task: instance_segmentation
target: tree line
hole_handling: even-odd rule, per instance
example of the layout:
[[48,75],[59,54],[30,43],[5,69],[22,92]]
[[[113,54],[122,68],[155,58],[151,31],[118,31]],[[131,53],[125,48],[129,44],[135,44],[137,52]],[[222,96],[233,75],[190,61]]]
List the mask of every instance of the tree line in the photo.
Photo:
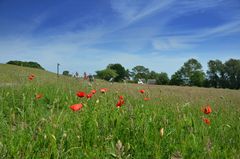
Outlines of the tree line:
[[[230,59],[223,63],[222,61],[218,60],[210,60],[208,63],[208,69],[205,73],[202,69],[202,66],[200,62],[192,58],[187,61],[182,65],[180,69],[175,72],[170,79],[166,72],[161,72],[159,73],[154,71],[150,71],[149,68],[140,65],[136,66],[130,70],[129,69],[125,69],[122,65],[118,63],[114,64],[109,64],[106,68],[102,70],[96,71],[96,77],[101,79],[108,80],[112,79],[116,82],[120,82],[124,80],[128,80],[130,82],[136,82],[140,79],[145,79],[146,81],[149,79],[156,79],[156,84],[163,85],[168,85],[189,86],[210,87],[221,88],[240,89],[240,59]],[[41,65],[36,62],[10,61],[6,63],[20,66],[36,68],[45,70]],[[70,75],[68,71],[64,71],[63,74],[66,75]]]
[[109,64],[106,68],[102,70],[96,71],[96,77],[106,80],[114,79],[115,82],[120,82],[124,80],[127,80],[131,82],[136,82],[140,79],[146,79],[144,80],[152,79],[156,79],[156,84],[163,85],[170,85],[187,86],[210,87],[221,88],[240,89],[240,59],[229,59],[224,63],[219,60],[210,60],[208,63],[208,69],[205,73],[202,69],[202,66],[200,62],[192,58],[187,61],[183,64],[179,70],[178,70],[169,78],[167,72],[162,72],[158,73],[154,71],[150,71],[149,69],[145,67],[140,65],[136,66],[131,70],[125,69],[122,65],[118,63],[114,64]]
[[44,69],[39,63],[30,61],[28,62],[23,61],[19,61],[15,60],[17,61],[9,61],[5,64],[17,65],[18,66],[28,67],[40,69],[44,70]]

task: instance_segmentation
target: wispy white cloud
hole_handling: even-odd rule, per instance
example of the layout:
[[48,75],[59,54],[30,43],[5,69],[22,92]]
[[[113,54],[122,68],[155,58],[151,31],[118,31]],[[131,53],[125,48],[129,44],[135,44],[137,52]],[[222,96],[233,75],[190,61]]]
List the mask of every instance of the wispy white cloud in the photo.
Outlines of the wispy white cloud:
[[116,0],[112,0],[111,2],[113,10],[117,12],[121,18],[123,18],[125,21],[125,25],[122,25],[125,27],[131,24],[139,21],[143,19],[153,15],[159,12],[164,11],[165,11],[170,8],[170,7],[173,3],[176,0],[162,0],[161,2],[157,0],[143,1],[138,1],[124,0],[120,1]]
[[[124,19],[128,25],[139,21],[150,16],[152,16],[157,13],[160,13],[159,19],[157,20],[165,22],[170,21],[175,18],[179,16],[193,12],[197,12],[202,11],[216,7],[220,6],[224,3],[226,4],[227,2],[223,0],[199,0],[195,1],[189,0],[160,0],[162,1],[156,0],[143,1],[131,0],[120,0],[122,1],[115,0],[111,0],[111,4],[114,11],[118,13],[120,17]],[[167,18],[167,21],[162,21],[166,19]]]
[[240,20],[238,21],[232,21],[228,23],[212,28],[196,30],[193,30],[189,33],[177,36],[173,35],[171,35],[155,38],[152,40],[152,44],[155,50],[168,50],[185,49],[189,49],[193,48],[198,45],[207,40],[219,37],[227,36],[231,35],[235,33],[240,33]]
[[203,30],[200,36],[204,37],[209,36],[226,36],[230,34],[234,34],[235,33],[240,32],[240,18],[238,19],[237,19],[228,23],[212,28],[206,29]]
[[152,44],[154,48],[154,49],[159,50],[168,50],[185,49],[191,48],[196,44],[192,44],[193,42],[189,40],[191,39],[185,40],[187,39],[181,39],[177,37],[167,37],[169,38],[164,38],[154,39],[152,43]]
[[[144,19],[153,16],[157,14],[158,18],[157,20],[158,22],[155,27],[155,31],[149,38],[149,33],[144,36],[137,35],[136,39],[142,38],[149,39],[145,41],[152,41],[152,45],[154,49],[159,50],[191,49],[207,39],[222,36],[227,36],[235,33],[240,32],[239,27],[240,22],[240,18],[236,18],[240,13],[235,11],[232,17],[228,17],[229,21],[226,23],[215,27],[198,29],[196,30],[193,28],[187,32],[181,30],[175,31],[172,35],[170,29],[164,29],[168,27],[168,23],[174,21],[178,17],[195,13],[202,12],[215,8],[228,6],[229,8],[233,7],[234,1],[216,0],[208,0],[210,1],[202,0],[195,1],[189,0],[166,0],[160,1],[156,0],[148,1],[134,1],[124,0],[122,1],[112,0],[112,8],[125,20],[125,24],[120,27],[121,29],[140,21],[144,21]],[[133,34],[140,34],[143,32],[135,31],[137,32],[131,31],[134,33],[127,33],[124,35]],[[162,35],[167,33],[166,30],[170,33],[167,35]],[[139,28],[133,28],[137,30]]]

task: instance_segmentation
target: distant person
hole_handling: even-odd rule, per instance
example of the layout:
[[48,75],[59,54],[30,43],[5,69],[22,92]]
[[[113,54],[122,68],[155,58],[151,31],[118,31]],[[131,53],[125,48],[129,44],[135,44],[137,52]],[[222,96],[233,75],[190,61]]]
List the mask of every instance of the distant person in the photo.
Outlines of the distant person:
[[92,82],[90,83],[94,82],[94,76],[90,74],[88,77],[89,78],[89,82]]
[[87,74],[88,73],[84,72],[84,80],[87,80],[88,79]]
[[75,74],[76,79],[77,78],[79,78],[79,75],[77,71]]

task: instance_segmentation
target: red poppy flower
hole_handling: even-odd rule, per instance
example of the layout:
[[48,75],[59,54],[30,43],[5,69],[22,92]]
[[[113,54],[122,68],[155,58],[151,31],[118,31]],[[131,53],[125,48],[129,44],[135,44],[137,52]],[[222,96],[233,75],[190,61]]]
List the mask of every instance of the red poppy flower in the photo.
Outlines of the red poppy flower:
[[123,100],[123,96],[119,96],[119,99]]
[[146,101],[150,100],[150,98],[145,97],[144,100]]
[[34,97],[37,99],[39,99],[43,97],[43,95],[42,94],[38,94]]
[[202,107],[202,111],[206,114],[210,114],[212,111],[211,107],[209,105],[207,106],[203,108]]
[[84,97],[85,97],[85,93],[83,92],[77,92],[77,94],[76,95],[81,98]]
[[107,88],[104,88],[100,89],[100,91],[101,93],[105,93],[107,90]]
[[143,94],[144,92],[145,94],[145,90],[142,89],[138,91]]
[[29,80],[33,80],[34,77],[30,76],[28,78]]
[[93,94],[91,93],[89,94],[86,95],[86,96],[89,100],[91,98]]
[[96,93],[96,90],[92,90],[91,93],[94,94]]
[[210,125],[210,120],[207,118],[203,118],[203,120],[206,124]]
[[83,106],[80,102],[79,104],[75,104],[69,107],[71,109],[73,110],[71,111],[76,111],[80,110]]
[[29,80],[33,80],[35,76],[34,74],[30,74],[28,77]]
[[118,107],[120,107],[124,104],[124,100],[121,100],[121,99],[117,102],[116,107],[120,108]]

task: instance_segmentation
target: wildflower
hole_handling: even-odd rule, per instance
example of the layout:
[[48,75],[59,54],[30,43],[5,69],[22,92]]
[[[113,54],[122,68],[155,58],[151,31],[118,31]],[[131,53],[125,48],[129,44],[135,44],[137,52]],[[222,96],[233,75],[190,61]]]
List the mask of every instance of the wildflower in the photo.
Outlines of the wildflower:
[[107,88],[104,88],[100,89],[100,91],[101,93],[105,93],[107,90]]
[[33,80],[35,76],[36,75],[32,74],[28,76],[29,81],[30,80]]
[[121,105],[121,101],[118,101],[116,105],[116,107],[119,107],[117,108],[121,107],[122,103]]
[[142,89],[138,91],[143,94],[144,92],[145,94],[145,90]]
[[41,94],[36,94],[35,98],[38,99],[42,98],[44,96]]
[[70,109],[74,110],[72,111],[77,111],[81,109],[83,106],[80,102],[79,104],[75,104],[70,106]]
[[120,108],[118,107],[121,107],[124,103],[123,97],[122,99],[120,98],[117,103],[116,106],[116,107]]
[[206,114],[210,114],[212,111],[211,107],[209,105],[207,106],[203,108],[202,107],[202,111]]
[[120,97],[118,98],[123,100],[123,96],[118,96]]
[[203,120],[206,124],[210,125],[210,120],[207,118],[203,118]]
[[144,100],[146,101],[150,100],[150,98],[145,97]]
[[33,77],[31,76],[28,77],[29,80],[33,80]]
[[83,92],[77,92],[77,94],[76,95],[81,98],[84,97],[85,97],[85,93]]
[[92,90],[91,93],[94,94],[96,93],[96,90]]
[[91,93],[89,94],[86,95],[86,96],[89,100],[91,98],[93,94]]

